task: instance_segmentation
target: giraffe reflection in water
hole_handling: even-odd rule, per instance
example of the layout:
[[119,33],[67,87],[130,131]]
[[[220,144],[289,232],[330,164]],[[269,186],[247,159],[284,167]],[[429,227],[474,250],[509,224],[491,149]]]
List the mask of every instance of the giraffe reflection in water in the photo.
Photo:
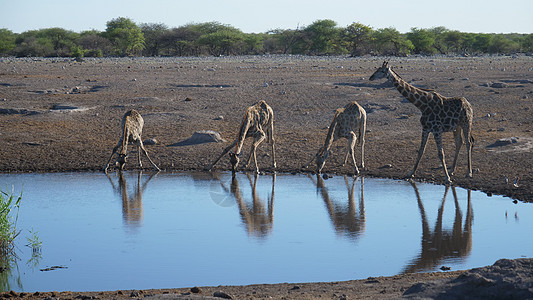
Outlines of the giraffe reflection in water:
[[[446,186],[442,201],[438,211],[436,223],[433,232],[430,229],[425,209],[418,189],[415,183],[410,181],[416,195],[420,213],[422,225],[422,234],[421,253],[407,265],[403,273],[411,273],[430,270],[442,263],[445,259],[462,258],[468,256],[472,249],[472,236],[473,212],[471,201],[471,190],[467,190],[467,204],[465,222],[463,227],[463,214],[460,207],[455,187]],[[445,203],[450,187],[454,198],[455,213],[453,225],[452,229],[443,229],[443,219]]]
[[[347,176],[344,176],[345,183],[348,193],[348,205],[340,204],[330,198],[325,182],[321,176],[316,175],[316,182],[311,174],[307,176],[313,181],[317,188],[317,193],[320,192],[328,212],[328,214],[334,226],[336,233],[340,235],[345,235],[354,241],[365,232],[366,226],[364,199],[364,178],[362,177],[355,177],[350,184]],[[355,196],[355,188],[358,178],[360,178],[361,189],[359,199],[359,205],[356,205]]]
[[[242,222],[249,236],[253,236],[259,238],[266,238],[272,232],[274,216],[273,216],[275,188],[276,174],[272,174],[272,188],[265,207],[265,201],[260,198],[256,190],[259,174],[254,174],[253,178],[248,172],[246,175],[250,184],[251,198],[251,203],[244,198],[239,181],[235,175],[232,176],[231,185],[229,191],[234,198],[238,207]],[[221,180],[217,178],[220,182],[220,187],[228,193],[228,189]]]
[[119,195],[122,201],[123,220],[129,226],[137,227],[142,225],[143,217],[143,203],[142,201],[143,195],[148,183],[157,173],[151,174],[145,182],[141,184],[142,180],[142,172],[140,169],[137,173],[137,180],[132,194],[128,194],[128,188],[127,181],[122,171],[117,171],[118,177],[118,187],[108,173],[106,174],[110,182],[115,193]]

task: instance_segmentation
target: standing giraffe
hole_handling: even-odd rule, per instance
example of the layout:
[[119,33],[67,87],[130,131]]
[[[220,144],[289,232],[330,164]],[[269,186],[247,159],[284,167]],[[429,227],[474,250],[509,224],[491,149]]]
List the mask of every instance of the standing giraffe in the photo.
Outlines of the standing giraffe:
[[[330,150],[332,143],[341,138],[345,138],[349,141],[347,152],[342,166],[346,165],[349,155],[351,155],[354,166],[354,171],[356,175],[360,173],[355,158],[355,146],[357,141],[361,148],[361,168],[364,168],[364,149],[366,125],[366,111],[355,101],[353,101],[342,108],[337,109],[330,126],[325,141],[324,146],[320,148],[316,155],[317,173],[320,173],[325,164],[327,158],[331,152]],[[305,166],[306,168],[312,160]]]
[[241,152],[244,142],[247,137],[253,137],[255,141],[253,141],[249,158],[245,166],[246,169],[249,165],[253,156],[255,164],[255,172],[259,174],[259,169],[257,165],[256,154],[256,148],[265,138],[269,138],[267,141],[271,143],[272,161],[274,171],[276,167],[275,154],[275,146],[273,122],[273,111],[269,105],[264,101],[262,100],[247,109],[238,132],[237,137],[232,144],[228,146],[216,160],[205,169],[209,172],[215,164],[227,153],[235,146],[235,152],[230,153],[230,161],[232,165],[232,172],[235,173],[240,159]]
[[474,139],[471,134],[473,111],[471,106],[465,97],[445,97],[433,90],[422,89],[412,86],[404,80],[389,66],[386,60],[381,67],[379,67],[369,79],[371,80],[380,79],[385,77],[392,82],[399,92],[423,113],[420,120],[422,127],[422,138],[416,161],[413,169],[408,176],[413,178],[425,149],[429,133],[432,133],[436,143],[439,158],[443,167],[446,183],[450,185],[451,181],[445,162],[445,157],[442,145],[442,133],[453,131],[455,140],[456,149],[453,163],[450,174],[453,175],[458,157],[459,152],[463,142],[463,134],[465,139],[467,150],[467,161],[468,170],[467,177],[472,179],[471,151],[474,143]]
[[127,146],[130,141],[136,144],[138,149],[138,164],[140,168],[142,168],[141,155],[141,151],[144,153],[154,168],[158,171],[160,171],[156,164],[152,161],[144,147],[141,137],[144,121],[141,115],[135,110],[130,110],[124,114],[121,124],[122,129],[122,134],[120,139],[116,146],[113,149],[112,153],[107,162],[104,168],[104,172],[107,172],[110,162],[114,154],[118,152],[118,157],[116,163],[122,171],[126,162],[127,154]]

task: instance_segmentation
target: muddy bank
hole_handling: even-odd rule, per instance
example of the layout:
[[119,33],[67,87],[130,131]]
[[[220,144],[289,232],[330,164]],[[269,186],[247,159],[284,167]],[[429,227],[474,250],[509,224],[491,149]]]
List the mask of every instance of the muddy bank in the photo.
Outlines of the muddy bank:
[[[366,175],[379,177],[402,178],[412,169],[420,141],[419,111],[388,84],[382,81],[369,82],[368,78],[381,63],[384,58],[315,58],[284,56],[271,57],[88,59],[81,63],[66,59],[1,59],[0,68],[0,133],[2,140],[1,171],[44,172],[101,170],[121,133],[120,120],[126,110],[136,108],[145,118],[144,138],[154,138],[158,143],[147,148],[155,162],[164,170],[201,170],[233,140],[246,107],[261,99],[269,103],[275,114],[275,133],[279,172],[298,172],[323,143],[334,111],[354,99],[368,111],[368,122],[366,140]],[[390,63],[403,78],[418,87],[435,89],[446,96],[465,96],[470,102],[474,111],[473,133],[475,140],[473,155],[474,179],[466,179],[466,150],[462,148],[456,173],[452,179],[456,185],[529,201],[533,199],[530,166],[533,145],[531,112],[533,89],[533,58],[525,56],[515,57],[499,56],[468,58],[392,58]],[[431,138],[417,173],[418,180],[443,183],[445,179]],[[347,142],[337,141],[324,170],[331,173],[353,173],[351,166],[340,167]],[[220,133],[227,143],[180,144],[198,131],[212,130]],[[261,145],[258,151],[260,169],[269,171],[268,147]],[[448,165],[453,161],[454,146],[452,134],[446,134],[444,140]],[[216,167],[229,170],[229,162],[225,159]],[[131,161],[125,168],[136,168],[135,164]]]

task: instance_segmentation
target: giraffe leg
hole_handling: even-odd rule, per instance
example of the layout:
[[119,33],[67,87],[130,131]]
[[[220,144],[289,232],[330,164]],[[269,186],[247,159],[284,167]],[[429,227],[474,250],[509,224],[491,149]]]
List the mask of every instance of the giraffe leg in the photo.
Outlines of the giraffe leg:
[[446,166],[445,159],[444,151],[442,145],[442,133],[435,133],[436,132],[433,133],[437,148],[438,153],[437,153],[443,167],[445,178],[445,182],[446,184],[450,184],[452,183]]
[[[138,145],[138,146],[143,153],[148,159],[152,165],[157,171],[161,171],[161,170],[152,160],[148,154],[141,140],[140,139],[136,142]],[[139,152],[139,166],[142,168],[141,158],[140,151]]]
[[354,166],[354,171],[355,175],[358,175],[359,173],[355,157],[355,146],[357,142],[357,137],[355,133],[353,132],[351,132],[351,136],[349,140],[350,144],[350,152]]
[[244,168],[248,168],[249,164],[250,165],[254,151],[254,143],[252,143],[250,152],[249,156],[247,160],[247,162],[244,167]]
[[273,126],[273,122],[271,122],[270,127],[270,131],[269,129],[268,133],[270,137],[271,146],[272,158],[272,164],[274,171],[273,169],[274,173],[276,168],[276,163],[275,146],[274,131]]
[[351,152],[350,153],[351,149],[351,142],[349,138],[349,142],[347,146],[346,153],[343,163],[341,166],[342,167],[344,167],[346,164],[348,160],[348,158]]
[[361,146],[361,169],[365,170],[364,156],[365,138],[364,140],[365,130],[367,129],[363,129],[359,137],[359,142]]
[[137,143],[138,161],[138,165],[141,170],[142,168],[141,153],[141,148],[139,143]]
[[421,158],[425,150],[429,134],[429,132],[425,130],[423,130],[422,135],[421,142],[417,157],[413,170],[408,174],[408,177],[414,177],[414,175],[417,169]]
[[107,168],[108,170],[109,164],[110,162],[113,157],[113,156],[117,151],[121,144],[119,141],[119,145],[118,143],[113,149],[112,153],[107,162],[103,170],[103,171],[107,173]]
[[266,137],[263,131],[262,133],[258,139],[253,142],[252,149],[253,158],[255,163],[255,170],[256,174],[259,174],[259,169],[257,164],[256,153],[257,146],[266,138]]
[[463,128],[463,134],[465,138],[466,147],[467,151],[467,165],[468,169],[467,178],[473,178],[472,169],[471,154],[474,142],[474,138],[472,136],[470,131],[470,127],[466,128],[467,127]]
[[456,149],[454,157],[454,160],[450,171],[450,175],[452,175],[453,177],[459,153],[463,143],[462,134],[461,128],[459,127],[453,132],[454,134],[454,136]]
[[235,147],[237,144],[237,138],[233,143],[226,148],[224,150],[215,161],[208,166],[203,169],[206,171],[211,171],[211,170],[216,163],[226,154],[231,150],[231,148]]

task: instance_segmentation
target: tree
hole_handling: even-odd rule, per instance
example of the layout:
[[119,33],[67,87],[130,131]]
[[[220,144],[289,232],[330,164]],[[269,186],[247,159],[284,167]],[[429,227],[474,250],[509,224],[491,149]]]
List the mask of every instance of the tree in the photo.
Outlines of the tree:
[[524,52],[529,53],[533,52],[533,33],[531,34],[529,34],[523,37],[521,41],[521,51]]
[[442,36],[442,41],[446,48],[448,52],[456,52],[454,53],[466,52],[466,48],[464,44],[465,42],[465,38],[464,34],[460,32],[455,30],[456,31],[449,31],[445,32]]
[[102,36],[101,32],[94,30],[89,31],[85,31],[81,33],[77,43],[81,48],[85,50],[84,56],[91,57],[100,57],[109,55],[113,53],[113,46],[109,40]]
[[4,55],[8,55],[15,47],[16,34],[11,31],[7,29],[0,28],[0,56]]
[[351,56],[359,56],[369,52],[373,39],[372,35],[373,31],[371,27],[355,22],[350,25],[344,29],[343,34],[343,38],[347,45],[348,50]]
[[71,49],[75,44],[80,34],[60,28],[53,28],[43,29],[39,30],[37,36],[41,38],[49,39],[52,43],[56,56],[70,56],[71,52]]
[[433,47],[438,53],[445,54],[448,50],[448,48],[445,41],[444,40],[446,34],[449,30],[446,28],[442,26],[437,26],[439,27],[434,27],[427,30],[433,35],[434,39]]
[[231,30],[222,30],[211,33],[202,35],[198,40],[198,45],[206,46],[210,54],[216,56],[234,54],[238,48],[240,42],[244,41],[244,37],[242,33]]
[[39,56],[44,57],[53,55],[54,51],[54,47],[52,42],[49,38],[39,37],[39,31],[35,30],[31,30],[22,33],[18,35],[15,41],[16,45],[12,52],[15,56],[20,57]]
[[17,56],[71,56],[72,52],[71,49],[75,46],[80,34],[74,32],[65,30],[61,28],[46,28],[48,29],[32,30],[24,32],[17,36],[15,42],[16,46],[13,50],[13,54]]
[[251,33],[253,34],[244,34],[244,43],[246,47],[245,52],[247,54],[258,54],[262,52],[263,48],[263,40],[264,38],[262,34],[255,34]]
[[374,36],[376,48],[380,54],[385,55],[405,56],[410,54],[414,47],[411,41],[402,36],[399,31],[392,27],[380,29],[374,32]]
[[410,40],[414,47],[414,53],[423,54],[431,54],[435,53],[435,47],[434,49],[435,39],[435,35],[426,29],[421,29],[413,27],[410,32],[406,34],[408,40]]
[[145,54],[149,56],[159,56],[162,49],[163,42],[163,38],[169,30],[167,26],[161,23],[144,23],[139,26],[145,38]]
[[313,23],[304,29],[304,33],[306,33],[307,41],[308,45],[306,47],[309,53],[313,55],[330,54],[334,54],[336,45],[339,40],[340,36],[340,30],[336,27],[337,25],[335,21],[327,19],[323,20],[318,20]]
[[166,51],[167,55],[176,55],[180,56],[191,55],[199,55],[200,53],[199,46],[196,42],[202,33],[198,31],[195,25],[188,24],[190,25],[180,26],[180,27],[171,29],[169,32],[162,37],[164,43],[163,48]]
[[137,54],[145,48],[145,41],[144,36],[140,28],[129,18],[120,17],[107,22],[107,27],[104,36],[110,40],[114,47],[116,54],[124,56]]
[[475,34],[472,46],[474,52],[488,53],[489,48],[492,40],[492,35],[490,34]]
[[510,39],[506,36],[502,34],[496,34],[495,36],[494,34],[490,45],[488,49],[490,53],[499,53],[506,54],[519,51],[519,44],[514,41]]
[[291,53],[295,53],[294,50],[295,45],[303,39],[303,34],[302,30],[298,29],[293,30],[289,29],[277,29],[269,31],[267,35],[271,38],[265,38],[265,43],[272,41],[271,45],[265,46],[269,51],[275,53],[280,52],[283,54]]

